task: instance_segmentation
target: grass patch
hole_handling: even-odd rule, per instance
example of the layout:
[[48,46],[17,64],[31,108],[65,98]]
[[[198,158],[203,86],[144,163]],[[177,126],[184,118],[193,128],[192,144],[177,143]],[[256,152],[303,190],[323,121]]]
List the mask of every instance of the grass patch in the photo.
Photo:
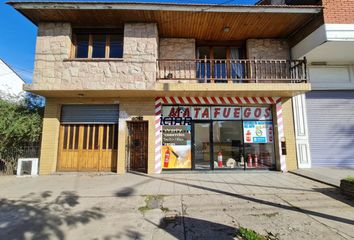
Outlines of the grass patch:
[[158,209],[158,208],[165,212],[166,211],[168,211],[168,208],[164,208],[162,204],[163,202],[163,195],[146,195],[145,198],[145,206],[142,206],[138,208],[139,211],[144,214],[146,211],[154,209]]
[[241,227],[237,230],[236,234],[236,238],[237,237],[243,240],[265,240],[267,239],[263,236],[259,234],[252,230],[245,228]]
[[236,233],[236,239],[243,240],[279,240],[279,234],[274,234],[271,232],[267,232],[267,234],[268,235],[264,236],[258,233],[253,230],[242,227],[239,227],[239,228]]
[[145,213],[147,211],[152,209],[147,206],[141,206],[143,207],[139,207],[138,209],[141,213]]
[[344,179],[350,182],[353,182],[354,184],[354,177],[352,176],[347,176],[349,177],[346,178]]

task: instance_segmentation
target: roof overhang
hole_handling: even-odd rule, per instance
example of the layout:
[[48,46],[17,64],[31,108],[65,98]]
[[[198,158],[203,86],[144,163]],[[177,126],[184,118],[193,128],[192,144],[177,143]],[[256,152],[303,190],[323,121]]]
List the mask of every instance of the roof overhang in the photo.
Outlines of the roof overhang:
[[[322,7],[318,6],[273,6],[251,5],[223,5],[185,4],[113,2],[41,2],[12,1],[8,3],[23,14],[35,24],[42,22],[70,22],[75,27],[79,27],[88,26],[92,27],[99,26],[121,26],[127,22],[154,22],[158,24],[160,37],[188,37],[207,40],[240,40],[254,37],[261,38],[271,37],[274,38],[284,38],[308,22],[316,15],[322,11]],[[227,33],[223,32],[224,27],[229,27],[230,31]],[[214,30],[214,34],[210,34],[211,26]]]
[[354,24],[323,24],[301,41],[291,49],[293,58],[296,59],[300,59],[306,57],[309,62],[326,63],[354,63],[354,58],[353,54],[354,50]]
[[81,10],[140,10],[163,11],[177,11],[200,12],[221,12],[226,13],[228,12],[235,13],[239,12],[256,13],[318,13],[322,8],[316,5],[304,6],[274,5],[264,6],[266,5],[233,5],[211,4],[184,4],[162,3],[153,3],[131,2],[74,2],[76,1],[71,2],[65,1],[66,2],[55,1],[45,2],[36,1],[38,2],[28,1],[10,1],[7,3],[18,9],[49,9],[74,10],[72,9]]

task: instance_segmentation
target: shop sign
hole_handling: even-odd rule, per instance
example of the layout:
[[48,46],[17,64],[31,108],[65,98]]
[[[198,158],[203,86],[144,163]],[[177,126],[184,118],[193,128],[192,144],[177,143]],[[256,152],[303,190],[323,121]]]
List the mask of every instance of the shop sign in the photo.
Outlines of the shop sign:
[[242,107],[242,119],[245,120],[270,120],[272,119],[271,108],[269,107]]
[[245,121],[243,122],[244,134],[244,142],[247,143],[273,143],[273,126],[271,121]]
[[228,106],[214,106],[210,107],[208,106],[163,106],[162,108],[161,125],[190,125],[192,120],[257,120],[272,120],[272,115],[270,107],[250,107]]
[[191,126],[163,126],[162,129],[162,158],[161,158],[163,169],[176,168],[191,168]]
[[241,120],[242,112],[242,108],[240,107],[222,107],[214,106],[216,107],[211,107],[212,117],[212,119],[219,120]]
[[197,107],[192,107],[192,119],[201,120],[209,120],[210,118],[210,107],[196,106]]

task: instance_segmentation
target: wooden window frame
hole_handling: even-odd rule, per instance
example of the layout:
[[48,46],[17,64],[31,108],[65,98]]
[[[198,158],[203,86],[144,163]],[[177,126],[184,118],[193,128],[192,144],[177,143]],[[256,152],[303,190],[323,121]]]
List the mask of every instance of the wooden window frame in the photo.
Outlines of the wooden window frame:
[[[122,35],[123,45],[124,47],[124,39],[123,30],[121,29],[102,30],[98,29],[91,30],[83,29],[78,29],[73,31],[72,38],[72,44],[71,48],[70,57],[72,59],[87,59],[91,60],[110,59],[123,59],[123,55],[119,58],[111,58],[110,55],[110,41],[111,35],[120,34]],[[106,40],[105,47],[105,57],[103,58],[94,58],[92,57],[93,47],[93,35],[97,35],[95,34],[100,34],[105,35]],[[77,58],[77,35],[79,34],[86,34],[89,36],[88,43],[88,51],[87,58]]]

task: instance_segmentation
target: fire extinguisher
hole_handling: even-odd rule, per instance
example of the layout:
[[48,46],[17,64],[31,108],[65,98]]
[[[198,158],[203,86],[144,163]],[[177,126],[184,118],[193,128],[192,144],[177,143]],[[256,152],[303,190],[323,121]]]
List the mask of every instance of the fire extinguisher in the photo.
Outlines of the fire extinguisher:
[[246,134],[246,140],[247,142],[251,142],[252,138],[251,140],[252,135],[249,129]]
[[221,168],[223,167],[223,158],[222,153],[220,150],[218,153],[218,158],[217,156],[218,162],[218,167]]
[[251,167],[252,167],[252,158],[251,154],[248,154],[248,160],[247,158],[248,165],[246,166]]
[[258,167],[258,157],[255,153],[254,158],[254,163],[255,167]]
[[165,153],[164,164],[164,168],[168,168],[170,156],[170,151],[168,147]]

